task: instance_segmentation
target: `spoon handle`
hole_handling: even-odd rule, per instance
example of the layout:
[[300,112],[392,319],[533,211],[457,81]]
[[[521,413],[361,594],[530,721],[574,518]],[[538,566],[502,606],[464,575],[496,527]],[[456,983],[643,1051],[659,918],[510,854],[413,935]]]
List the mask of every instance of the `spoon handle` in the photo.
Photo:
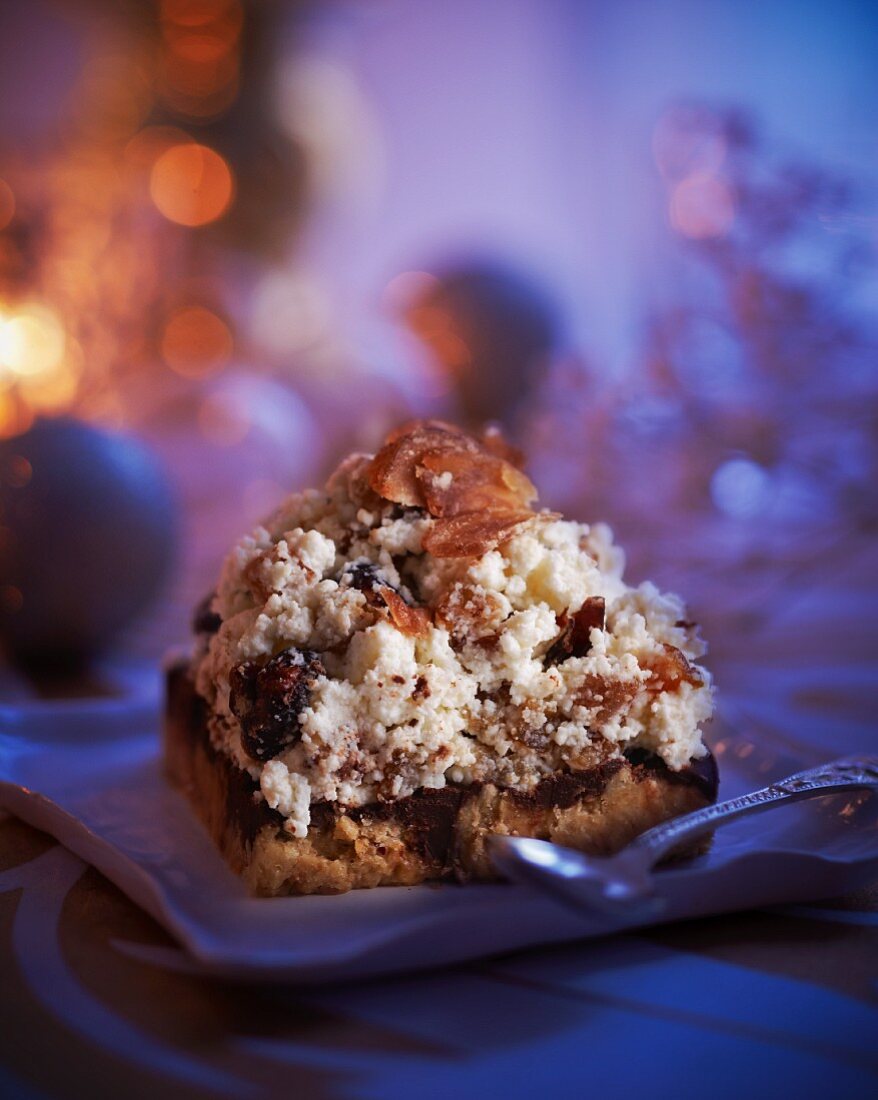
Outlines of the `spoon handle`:
[[878,791],[878,757],[857,757],[838,760],[793,775],[754,792],[724,801],[680,817],[672,819],[649,830],[636,839],[629,847],[648,855],[651,866],[677,846],[711,832],[719,826],[749,814],[755,814],[783,802],[791,802],[847,790],[866,788]]

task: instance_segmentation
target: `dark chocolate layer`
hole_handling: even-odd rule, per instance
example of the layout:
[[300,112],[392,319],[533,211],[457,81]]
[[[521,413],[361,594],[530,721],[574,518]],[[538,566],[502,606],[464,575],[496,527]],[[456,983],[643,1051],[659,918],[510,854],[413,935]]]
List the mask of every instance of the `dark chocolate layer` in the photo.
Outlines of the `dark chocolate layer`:
[[228,795],[228,817],[236,826],[242,840],[250,844],[266,825],[283,826],[283,817],[262,799],[253,799],[258,786],[248,773],[235,766],[228,757],[214,749],[210,741],[207,718],[208,712],[206,703],[197,693],[189,676],[187,664],[171,667],[167,679],[167,705],[170,719],[177,729],[184,731],[191,743],[204,751],[214,766],[223,772]]
[[[508,790],[519,804],[544,809],[567,809],[582,800],[600,795],[613,777],[624,767],[629,766],[636,781],[658,773],[667,781],[695,786],[708,802],[717,799],[718,775],[715,758],[710,754],[675,773],[660,758],[641,749],[628,750],[624,758],[614,758],[587,770],[559,772],[540,781],[531,792]],[[168,707],[171,719],[186,731],[187,736],[207,753],[214,765],[224,771],[228,790],[228,815],[245,842],[250,844],[266,825],[283,830],[285,819],[262,799],[254,799],[259,784],[210,745],[206,704],[196,692],[184,664],[168,671]],[[463,802],[477,793],[481,784],[451,785],[436,789],[422,788],[411,795],[393,802],[377,802],[345,812],[354,819],[396,820],[405,828],[407,841],[415,849],[441,862],[445,860],[454,841],[454,825]],[[312,825],[327,829],[340,813],[336,804],[323,802],[311,805]]]
[[407,843],[421,854],[444,864],[454,841],[454,828],[460,808],[464,801],[475,794],[478,788],[475,784],[468,787],[450,784],[443,788],[423,788],[404,798],[393,802],[370,804],[347,812],[356,820],[367,818],[396,821],[404,828]]
[[519,804],[547,809],[555,808],[566,809],[587,798],[600,795],[611,779],[624,765],[624,760],[616,758],[605,761],[589,769],[577,771],[558,772],[542,780],[529,792],[520,791],[510,788],[510,793]]

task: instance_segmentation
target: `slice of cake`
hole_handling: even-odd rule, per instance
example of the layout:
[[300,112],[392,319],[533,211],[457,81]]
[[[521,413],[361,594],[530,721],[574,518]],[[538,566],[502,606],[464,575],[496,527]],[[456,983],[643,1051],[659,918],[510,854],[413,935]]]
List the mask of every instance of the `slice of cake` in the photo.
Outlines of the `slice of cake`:
[[537,492],[497,434],[477,439],[441,422],[417,422],[391,435],[377,455],[348,457],[322,490],[295,494],[229,554],[215,593],[196,611],[194,660],[170,673],[165,750],[170,774],[186,791],[226,857],[256,894],[325,893],[379,885],[494,878],[484,841],[493,833],[537,836],[592,853],[613,853],[645,829],[669,817],[703,806],[716,796],[716,773],[699,731],[713,711],[709,674],[695,662],[705,651],[680,601],[648,584],[633,589],[622,580],[623,558],[605,526],[574,523],[533,507]]

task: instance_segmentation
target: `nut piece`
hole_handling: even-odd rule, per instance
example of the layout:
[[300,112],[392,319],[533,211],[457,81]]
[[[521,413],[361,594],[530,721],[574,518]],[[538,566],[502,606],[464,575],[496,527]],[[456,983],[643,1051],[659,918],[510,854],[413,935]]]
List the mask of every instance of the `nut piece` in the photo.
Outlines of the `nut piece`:
[[595,628],[603,630],[605,625],[605,600],[601,597],[588,597],[579,610],[569,616],[562,614],[559,619],[559,624],[562,628],[562,632],[546,653],[546,663],[551,664],[559,664],[572,657],[585,657],[591,649],[590,632]]
[[368,475],[370,487],[386,499],[405,506],[425,508],[436,521],[423,540],[424,549],[439,558],[478,557],[510,537],[516,527],[535,516],[530,506],[538,494],[529,479],[501,453],[505,447],[496,429],[482,442],[440,421],[414,422],[392,434],[372,461]]
[[426,506],[426,500],[417,476],[417,467],[427,453],[460,451],[478,453],[479,447],[477,442],[464,434],[433,422],[413,423],[407,430],[401,429],[382,447],[372,461],[368,475],[370,487],[383,498],[402,505],[422,507]]
[[385,586],[380,589],[380,594],[385,603],[390,618],[394,624],[402,633],[415,637],[424,637],[428,632],[431,622],[429,611],[423,607],[414,607],[408,604],[399,593],[389,586]]
[[438,558],[455,558],[478,557],[509,539],[520,525],[534,519],[533,512],[521,510],[516,512],[496,512],[470,513],[437,520],[425,536],[423,542],[424,549]]
[[416,479],[422,489],[428,510],[433,516],[444,517],[485,510],[498,511],[526,509],[537,497],[536,489],[527,476],[503,459],[484,453],[474,455],[467,453],[445,451],[425,453],[416,471]]
[[457,582],[444,593],[435,609],[436,624],[449,632],[454,646],[495,636],[498,627],[505,616],[500,596],[479,586],[465,585]]
[[577,702],[588,709],[598,707],[593,726],[599,728],[609,721],[638,694],[642,685],[637,681],[630,682],[608,679],[597,674],[589,674],[584,678],[577,697]]
[[701,687],[703,681],[681,650],[666,643],[663,646],[664,654],[653,661],[650,667],[652,677],[647,685],[647,689],[655,692],[678,691],[684,681],[695,687]]
[[229,707],[241,725],[243,749],[253,758],[262,761],[270,759],[300,739],[299,715],[309,704],[311,692],[318,678],[326,673],[318,654],[291,648],[278,654],[262,666],[250,661],[244,662],[231,670]]
[[425,608],[410,605],[395,588],[383,578],[377,566],[368,562],[356,562],[347,566],[343,572],[341,582],[364,593],[368,605],[374,610],[386,615],[402,633],[415,637],[423,637],[427,632],[431,621],[429,611]]

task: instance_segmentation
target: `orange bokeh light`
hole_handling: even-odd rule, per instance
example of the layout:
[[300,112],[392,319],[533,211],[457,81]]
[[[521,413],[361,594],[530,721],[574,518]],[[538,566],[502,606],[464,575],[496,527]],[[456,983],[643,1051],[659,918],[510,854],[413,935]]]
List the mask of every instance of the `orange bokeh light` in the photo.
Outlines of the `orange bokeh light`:
[[48,307],[35,301],[19,307],[16,312],[7,317],[0,317],[0,368],[19,377],[37,376],[52,371],[63,359],[66,343],[66,335],[62,322],[56,313]]
[[243,21],[243,10],[240,0],[162,0],[160,6],[161,20],[164,25],[189,28],[201,28],[219,25],[227,28],[234,33],[239,32]]
[[23,402],[14,390],[0,392],[0,439],[10,438],[22,433],[32,426],[34,418],[34,412],[28,405]]
[[471,366],[472,358],[469,346],[457,329],[457,323],[453,314],[440,305],[425,303],[412,306],[406,311],[406,320],[410,328],[433,352],[446,373],[453,377],[459,376]]
[[194,142],[171,146],[158,156],[153,166],[150,179],[150,194],[155,205],[164,216],[175,223],[190,227],[202,226],[214,221],[225,213],[233,199],[234,182],[231,170],[226,160],[211,148]]
[[192,378],[202,378],[223,368],[231,357],[234,345],[232,334],[227,324],[217,315],[205,307],[194,305],[180,308],[170,317],[165,327],[161,343],[162,356],[170,368],[183,377]]
[[10,186],[2,179],[0,179],[0,230],[4,229],[11,222],[16,210],[16,206],[14,194]]
[[239,88],[240,38],[244,15],[240,0],[164,0],[161,7],[161,20],[164,49],[160,65],[159,86],[160,94],[177,112],[200,118],[220,114],[233,102]]

